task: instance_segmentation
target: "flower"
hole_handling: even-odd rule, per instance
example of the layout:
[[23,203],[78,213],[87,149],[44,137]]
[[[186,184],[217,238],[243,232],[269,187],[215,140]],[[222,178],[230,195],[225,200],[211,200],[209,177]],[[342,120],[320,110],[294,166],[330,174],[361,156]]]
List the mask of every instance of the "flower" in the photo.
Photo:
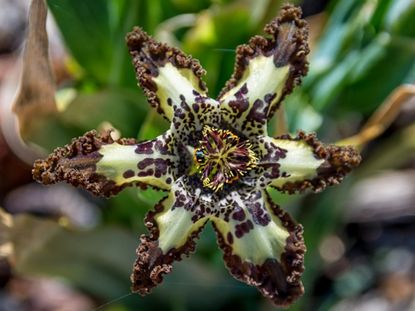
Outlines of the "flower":
[[133,139],[113,140],[109,132],[100,137],[96,132],[89,132],[63,148],[58,148],[45,160],[37,160],[33,172],[35,179],[45,184],[65,181],[103,196],[115,195],[125,187],[134,185],[154,187],[169,192],[146,216],[145,223],[151,234],[142,236],[131,278],[133,291],[144,295],[163,280],[163,274],[171,271],[173,262],[192,252],[195,247],[195,240],[207,222],[211,221],[217,233],[219,246],[223,250],[225,263],[234,277],[257,288],[277,305],[288,305],[304,292],[301,279],[305,249],[302,226],[295,223],[289,215],[273,202],[267,192],[267,187],[273,187],[284,192],[292,193],[310,189],[318,191],[337,183],[360,162],[360,156],[353,148],[321,144],[314,135],[300,132],[295,136],[270,137],[267,133],[267,122],[284,99],[307,73],[308,35],[306,22],[301,17],[301,9],[286,4],[282,9],[280,15],[264,28],[269,38],[254,36],[247,45],[238,46],[234,73],[216,100],[208,98],[206,86],[201,79],[204,72],[199,63],[179,50],[156,41],[139,28],[135,28],[126,38],[139,83],[152,106],[172,124],[167,132],[151,141],[138,142]]

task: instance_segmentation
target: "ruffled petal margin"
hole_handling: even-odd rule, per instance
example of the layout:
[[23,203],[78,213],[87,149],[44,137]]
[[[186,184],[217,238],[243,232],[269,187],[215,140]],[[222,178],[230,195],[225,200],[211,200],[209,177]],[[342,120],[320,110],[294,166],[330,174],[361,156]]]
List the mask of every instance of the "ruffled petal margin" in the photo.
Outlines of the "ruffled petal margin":
[[218,98],[221,106],[223,120],[232,128],[250,137],[257,135],[267,135],[267,122],[284,99],[287,94],[291,93],[294,87],[300,83],[302,77],[307,73],[308,67],[306,56],[309,52],[307,41],[308,35],[308,29],[306,21],[301,18],[302,13],[300,8],[291,5],[287,5],[282,8],[279,16],[263,29],[271,38],[256,36],[251,39],[247,45],[238,46],[234,72],[231,78],[227,83]]
[[326,145],[317,140],[315,134],[307,134],[300,132],[294,137],[286,135],[277,138],[267,137],[262,137],[258,139],[259,153],[261,154],[258,166],[257,174],[263,174],[258,180],[258,186],[264,188],[267,186],[272,186],[279,190],[290,194],[310,189],[318,193],[328,186],[339,184],[350,171],[361,163],[361,157],[357,150],[350,146]]
[[200,79],[206,72],[200,65],[198,61],[185,54],[180,50],[159,42],[152,38],[139,27],[135,27],[132,32],[127,35],[126,39],[136,72],[137,78],[147,97],[150,104],[156,108],[157,112],[164,116],[172,125],[171,130],[183,135],[179,139],[185,143],[189,133],[196,130],[201,130],[204,124],[219,124],[220,118],[220,114],[217,102],[207,96],[207,89],[205,83]]
[[306,249],[302,235],[303,231],[302,226],[295,223],[289,215],[272,202],[265,190],[252,189],[231,193],[228,197],[221,201],[222,206],[233,209],[227,217],[211,217],[217,234],[219,245],[224,252],[224,260],[230,272],[236,279],[258,288],[260,292],[278,306],[287,306],[303,294],[304,290],[300,279],[304,268],[304,254]]
[[114,140],[109,131],[101,136],[95,131],[91,131],[76,139],[64,147],[55,149],[53,153],[45,160],[37,160],[32,171],[35,180],[44,184],[52,184],[63,181],[85,189],[96,195],[108,197],[116,194],[127,186],[138,185],[144,187],[148,185],[164,190],[169,190],[174,180],[178,159],[172,152],[172,139],[169,133],[164,134],[153,140],[139,143],[134,139],[126,139]]
[[208,219],[205,215],[204,208],[199,204],[197,199],[186,190],[180,179],[174,184],[169,196],[163,199],[155,206],[154,210],[149,212],[146,217],[145,223],[151,234],[140,236],[141,243],[137,249],[137,257],[131,277],[132,285],[132,291],[144,295],[149,293],[151,289],[163,281],[163,274],[169,273],[172,269],[172,262],[181,260],[182,255],[188,256],[195,250],[195,240],[206,223]]

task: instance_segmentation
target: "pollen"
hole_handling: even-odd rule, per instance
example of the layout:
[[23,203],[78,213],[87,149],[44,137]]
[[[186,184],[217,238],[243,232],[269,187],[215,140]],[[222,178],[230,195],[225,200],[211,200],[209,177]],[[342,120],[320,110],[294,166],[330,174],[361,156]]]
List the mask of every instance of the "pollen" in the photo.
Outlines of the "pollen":
[[241,140],[239,137],[228,130],[214,128],[206,125],[203,130],[203,138],[199,142],[199,146],[194,149],[194,162],[204,186],[211,189],[216,192],[222,189],[225,184],[230,184],[238,180],[257,165],[258,160],[255,153],[252,149],[251,143],[247,140]]

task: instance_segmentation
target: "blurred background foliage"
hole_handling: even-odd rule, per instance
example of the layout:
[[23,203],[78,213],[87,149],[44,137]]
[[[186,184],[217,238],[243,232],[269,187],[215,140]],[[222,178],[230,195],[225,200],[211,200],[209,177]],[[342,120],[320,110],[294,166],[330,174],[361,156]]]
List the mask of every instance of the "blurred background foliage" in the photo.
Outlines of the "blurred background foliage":
[[[0,193],[0,257],[0,310],[89,310],[101,306],[100,310],[269,310],[274,309],[256,290],[234,280],[224,268],[213,230],[208,226],[201,236],[196,255],[177,264],[161,286],[148,296],[129,295],[129,278],[139,234],[146,232],[143,222],[144,215],[164,194],[153,190],[142,192],[129,188],[111,200],[101,200],[67,186],[41,187],[30,182],[30,162],[91,129],[116,128],[116,135],[141,139],[152,138],[165,130],[168,124],[150,109],[141,90],[137,85],[131,60],[124,42],[125,35],[136,24],[158,39],[178,47],[199,60],[208,73],[205,80],[212,98],[216,96],[233,71],[235,47],[262,31],[263,26],[276,15],[283,1],[275,0],[47,0],[52,19],[48,27],[51,57],[56,86],[48,85],[56,94],[53,109],[45,109],[40,102],[30,114],[18,114],[20,127],[14,126],[9,94],[16,90],[19,54],[28,2],[0,0],[4,18],[0,25],[0,96]],[[358,145],[363,155],[363,164],[339,186],[327,190],[323,193],[288,196],[272,191],[274,199],[304,225],[307,251],[304,277],[305,295],[289,310],[415,310],[415,300],[415,230],[415,97],[407,96],[394,105],[399,108],[384,133],[374,141]],[[338,141],[356,134],[394,90],[415,80],[415,0],[320,0],[316,1],[290,1],[302,6],[311,28],[310,43],[312,49],[309,75],[286,101],[280,114],[270,123],[270,133],[279,133],[285,128],[293,134],[299,129],[317,132],[321,140],[328,142]],[[7,19],[17,19],[14,24]]]

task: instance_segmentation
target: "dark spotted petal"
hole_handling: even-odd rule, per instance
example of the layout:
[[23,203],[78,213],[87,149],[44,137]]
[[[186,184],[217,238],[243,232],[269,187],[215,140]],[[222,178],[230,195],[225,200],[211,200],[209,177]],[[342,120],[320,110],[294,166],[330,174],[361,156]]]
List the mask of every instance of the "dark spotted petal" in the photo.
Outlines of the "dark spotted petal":
[[182,255],[188,256],[195,248],[195,240],[206,223],[207,219],[204,214],[203,209],[198,203],[197,199],[190,194],[185,188],[181,180],[179,180],[173,186],[169,195],[156,205],[154,211],[150,211],[147,215],[146,220],[146,225],[150,231],[150,235],[141,235],[141,243],[137,250],[137,257],[131,278],[133,292],[137,292],[143,295],[149,293],[151,289],[163,281],[163,275],[171,271],[173,261],[181,259]]
[[73,140],[72,143],[62,148],[58,148],[45,160],[37,160],[34,165],[33,175],[36,180],[44,184],[51,184],[64,181],[83,188],[97,195],[108,196],[116,194],[125,187],[136,184],[147,185],[166,190],[170,189],[176,170],[176,157],[170,152],[172,140],[169,134],[162,135],[154,140],[138,143],[133,139],[123,139],[114,141],[111,137],[109,132],[100,137],[95,131],[90,131],[83,136]]
[[290,216],[273,203],[268,195],[264,190],[250,189],[245,188],[239,192],[232,192],[225,198],[221,200],[219,204],[231,212],[218,217],[211,216],[217,233],[219,244],[224,252],[224,259],[228,268],[233,276],[246,283],[257,287],[264,296],[270,299],[277,305],[288,305],[303,294],[303,287],[300,278],[304,269],[303,264],[305,247],[302,235],[303,230],[301,225],[297,225]]
[[217,102],[207,97],[207,89],[201,78],[205,73],[198,61],[193,59],[177,49],[156,41],[141,29],[137,27],[128,34],[126,39],[133,61],[140,86],[144,89],[146,95],[151,105],[155,107],[159,113],[172,123],[172,130],[181,132],[185,131],[188,133],[202,128],[205,123],[218,124],[220,116]]
[[262,175],[259,179],[259,183],[261,187],[270,185],[278,189],[289,193],[300,192],[308,188],[318,192],[322,190],[327,186],[340,183],[346,174],[350,172],[354,167],[358,166],[361,160],[361,156],[353,147],[349,146],[344,147],[333,145],[325,145],[318,141],[314,134],[306,134],[300,131],[296,137],[291,137],[287,135],[279,138],[266,137],[258,139],[261,151],[260,161],[258,165],[258,171],[262,170]]
[[287,4],[282,9],[279,17],[266,26],[264,30],[271,37],[267,39],[260,36],[253,37],[247,45],[238,46],[234,72],[232,78],[227,82],[218,99],[221,104],[222,118],[232,127],[248,136],[267,135],[267,123],[286,95],[290,93],[295,86],[300,83],[301,77],[306,74],[308,66],[306,59],[309,49],[307,43],[308,31],[306,22],[301,17],[301,9]]

